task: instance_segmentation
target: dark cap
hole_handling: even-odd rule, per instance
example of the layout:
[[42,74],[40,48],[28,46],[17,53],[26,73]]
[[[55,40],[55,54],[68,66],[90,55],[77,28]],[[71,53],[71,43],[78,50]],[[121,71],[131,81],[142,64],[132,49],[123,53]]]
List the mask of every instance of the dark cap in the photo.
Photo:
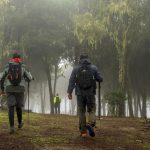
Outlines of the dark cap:
[[88,54],[84,53],[80,54],[80,60],[83,59],[87,59],[88,58]]
[[19,53],[18,52],[14,52],[12,56],[14,58],[20,58],[21,57]]

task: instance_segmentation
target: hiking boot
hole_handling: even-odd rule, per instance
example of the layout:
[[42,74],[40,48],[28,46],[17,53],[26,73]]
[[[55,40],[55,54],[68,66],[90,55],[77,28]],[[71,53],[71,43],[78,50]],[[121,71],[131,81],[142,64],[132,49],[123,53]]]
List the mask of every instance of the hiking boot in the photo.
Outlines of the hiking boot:
[[95,133],[93,127],[92,126],[88,124],[86,127],[90,136],[93,137],[95,137]]
[[24,123],[22,121],[19,125],[18,123],[18,128],[21,129],[23,127]]
[[80,134],[81,137],[87,137],[87,132],[86,131],[82,131]]
[[15,132],[15,128],[14,127],[10,127],[10,129],[9,133],[12,134]]

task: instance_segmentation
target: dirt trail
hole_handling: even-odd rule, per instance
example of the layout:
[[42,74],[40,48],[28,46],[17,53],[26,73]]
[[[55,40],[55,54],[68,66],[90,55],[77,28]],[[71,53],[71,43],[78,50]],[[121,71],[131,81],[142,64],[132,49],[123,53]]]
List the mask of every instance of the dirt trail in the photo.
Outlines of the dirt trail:
[[3,112],[0,116],[0,150],[150,150],[150,125],[143,122],[145,121],[141,119],[121,118],[115,118],[105,117],[100,120],[97,120],[97,127],[95,128],[96,136],[95,138],[90,137],[82,138],[79,136],[78,125],[78,118],[76,117],[65,115],[50,115],[30,114],[30,124],[27,123],[27,115],[25,112],[24,116],[25,124],[24,128],[20,130],[16,130],[16,133],[12,135],[9,135],[8,130],[7,113]]

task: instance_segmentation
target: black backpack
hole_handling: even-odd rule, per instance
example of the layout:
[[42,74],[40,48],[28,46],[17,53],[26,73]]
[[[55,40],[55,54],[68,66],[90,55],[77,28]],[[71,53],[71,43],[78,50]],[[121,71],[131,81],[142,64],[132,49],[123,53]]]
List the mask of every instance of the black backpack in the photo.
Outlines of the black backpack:
[[92,86],[93,88],[94,82],[94,78],[92,70],[90,65],[84,65],[80,66],[76,76],[77,81],[76,79],[76,84],[78,85],[80,89],[86,90],[91,88]]
[[21,63],[9,63],[8,76],[8,78],[11,84],[15,86],[19,85],[21,81],[22,70],[21,67]]

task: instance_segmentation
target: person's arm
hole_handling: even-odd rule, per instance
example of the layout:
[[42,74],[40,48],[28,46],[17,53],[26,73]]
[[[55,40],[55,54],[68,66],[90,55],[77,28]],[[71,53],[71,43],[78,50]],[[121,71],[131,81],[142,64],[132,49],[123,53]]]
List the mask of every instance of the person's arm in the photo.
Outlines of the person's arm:
[[1,76],[1,80],[0,83],[2,95],[4,92],[4,83],[6,78],[8,74],[7,68],[4,68],[6,69],[2,72]]
[[25,81],[26,79],[29,83],[32,79],[33,81],[33,77],[31,73],[23,66],[24,68],[24,76],[23,74]]
[[96,81],[98,82],[102,82],[103,80],[103,79],[100,74],[100,73],[97,68],[96,66],[93,67],[94,71],[94,76]]
[[71,74],[69,81],[68,90],[67,91],[69,100],[70,99],[72,99],[72,93],[75,86],[76,72],[76,68],[74,68]]

